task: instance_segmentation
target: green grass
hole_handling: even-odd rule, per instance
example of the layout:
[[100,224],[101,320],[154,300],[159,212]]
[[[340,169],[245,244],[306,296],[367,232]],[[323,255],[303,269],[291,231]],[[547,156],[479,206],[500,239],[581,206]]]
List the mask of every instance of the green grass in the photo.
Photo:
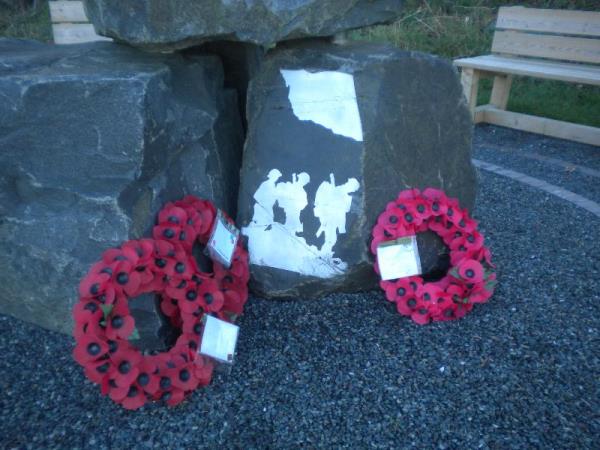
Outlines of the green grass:
[[[491,45],[498,6],[509,4],[509,1],[481,0],[463,0],[455,1],[433,0],[426,1],[406,0],[403,16],[393,25],[373,27],[353,33],[353,37],[360,40],[391,43],[403,49],[421,51],[435,54],[449,59],[486,54],[490,53]],[[553,81],[521,77],[516,77],[513,82],[508,106],[508,110],[600,127],[600,88]],[[517,2],[524,6],[562,9],[597,10],[597,0],[553,1],[534,1]],[[491,91],[491,80],[483,79],[480,84],[478,104],[488,103]]]
[[[387,42],[404,49],[428,52],[450,59],[487,54],[490,50],[498,6],[510,4],[509,0],[406,0],[402,17],[393,25],[372,27],[352,33],[355,39],[379,42]],[[600,127],[600,88],[546,80],[518,77],[514,80],[508,106],[510,110]],[[33,10],[18,6],[27,0],[0,0],[0,36],[35,39],[51,43],[52,37],[47,1],[38,0],[39,7]],[[517,3],[524,6],[562,9],[597,10],[597,0],[531,0]],[[491,92],[491,80],[484,80],[480,82],[479,104],[487,103]]]
[[52,42],[52,34],[50,20],[48,3],[45,1],[40,2],[39,7],[34,9],[24,8],[16,6],[17,0],[4,0],[0,2],[0,36],[18,38],[33,39],[45,42]]

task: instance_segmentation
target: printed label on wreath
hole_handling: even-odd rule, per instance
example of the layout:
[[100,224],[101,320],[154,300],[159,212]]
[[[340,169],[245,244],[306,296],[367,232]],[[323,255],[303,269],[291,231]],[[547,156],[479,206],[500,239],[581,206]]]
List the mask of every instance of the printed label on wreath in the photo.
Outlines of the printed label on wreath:
[[417,244],[416,235],[404,237],[393,241],[383,242],[377,246],[377,256],[380,273],[382,280],[389,280],[403,278],[415,275],[420,275],[422,272],[420,258]]
[[219,210],[207,245],[207,249],[209,254],[212,259],[219,262],[228,269],[231,265],[232,257],[239,238],[239,230],[232,224],[228,222],[220,210]]
[[233,324],[221,320],[211,316],[206,316],[206,321],[203,332],[201,345],[199,353],[213,358],[223,363],[232,364],[239,332],[239,327]]

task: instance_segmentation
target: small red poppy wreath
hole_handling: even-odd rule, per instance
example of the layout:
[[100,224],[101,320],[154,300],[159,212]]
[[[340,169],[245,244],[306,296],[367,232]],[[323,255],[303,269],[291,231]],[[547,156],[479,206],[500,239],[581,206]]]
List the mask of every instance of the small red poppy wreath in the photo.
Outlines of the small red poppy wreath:
[[[484,237],[477,230],[477,222],[470,217],[466,209],[461,209],[457,200],[448,198],[442,190],[428,188],[421,193],[419,189],[411,189],[400,192],[396,200],[388,203],[384,212],[380,215],[372,233],[371,252],[376,255],[379,244],[430,230],[438,234],[450,250],[451,270],[439,281],[426,283],[421,276],[412,276],[394,280],[380,281],[380,285],[389,301],[394,302],[399,313],[410,317],[417,323],[423,325],[433,321],[445,321],[461,318],[472,310],[474,304],[485,302],[492,296],[496,282],[496,276],[489,249],[484,246]],[[374,270],[380,274],[377,261]]]
[[[235,249],[231,267],[227,269],[217,262],[213,262],[213,273],[201,273],[192,254],[193,243],[207,244],[216,216],[216,210],[210,202],[189,196],[180,201],[167,204],[159,214],[159,221],[153,230],[154,239],[128,241],[119,248],[105,251],[100,262],[95,263],[79,285],[79,301],[74,308],[76,346],[73,352],[74,359],[84,367],[87,378],[101,386],[101,392],[128,409],[137,409],[150,400],[164,400],[170,407],[180,403],[188,393],[211,382],[213,361],[198,353],[205,314],[212,314],[223,320],[232,321],[240,314],[247,299],[248,256],[240,241]],[[133,297],[152,292],[160,296],[161,309],[175,326],[181,328],[181,334],[174,347],[167,352],[153,355],[145,355],[128,341],[136,333],[134,320],[129,311],[128,300]]]

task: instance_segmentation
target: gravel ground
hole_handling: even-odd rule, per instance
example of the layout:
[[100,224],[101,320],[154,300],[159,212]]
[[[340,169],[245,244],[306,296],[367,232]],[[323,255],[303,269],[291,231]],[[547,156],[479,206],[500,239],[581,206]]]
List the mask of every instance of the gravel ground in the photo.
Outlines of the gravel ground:
[[[600,309],[600,219],[570,203],[497,175],[482,172],[477,213],[498,267],[500,284],[489,304],[479,306],[463,320],[420,327],[396,314],[380,292],[352,295],[333,295],[319,301],[275,302],[252,298],[242,319],[237,361],[230,373],[219,375],[207,389],[195,392],[189,401],[174,409],[148,405],[138,412],[127,412],[101,396],[97,388],[88,383],[70,356],[72,340],[5,317],[0,317],[0,440],[2,448],[109,448],[288,447],[292,446],[468,449],[475,448],[577,448],[600,448],[600,338],[598,317]],[[477,158],[489,157],[481,142],[495,134],[511,138],[511,145],[540,138],[488,127],[477,129]],[[543,139],[551,143],[555,157],[578,163],[589,157],[589,148],[573,151],[571,142]],[[529,174],[530,167],[521,160],[507,159],[506,166]],[[548,169],[546,181],[562,184]],[[598,166],[599,153],[589,167]]]
[[[573,143],[566,143],[562,140],[546,138],[540,139],[537,135],[487,125],[478,127],[475,138],[476,157],[487,162],[503,166],[546,181],[576,193],[600,204],[600,152],[598,148],[589,145]],[[551,158],[565,162],[565,167],[555,163],[533,159],[538,156]],[[594,170],[596,174],[587,174],[577,169],[574,165],[582,166]]]

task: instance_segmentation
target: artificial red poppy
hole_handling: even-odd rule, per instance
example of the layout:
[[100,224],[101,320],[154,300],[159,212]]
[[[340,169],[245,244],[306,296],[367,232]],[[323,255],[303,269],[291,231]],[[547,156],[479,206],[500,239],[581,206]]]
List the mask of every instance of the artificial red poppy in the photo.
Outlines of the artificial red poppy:
[[73,352],[74,359],[84,367],[88,362],[97,360],[104,356],[108,351],[108,345],[104,340],[97,336],[89,334],[83,334],[78,340]]
[[483,280],[484,272],[483,266],[478,261],[471,259],[466,259],[461,261],[457,267],[458,273],[461,278],[471,283],[478,283]]
[[111,366],[110,378],[114,380],[117,386],[122,387],[129,386],[136,380],[139,373],[139,365],[142,361],[142,356],[138,350],[129,348],[125,348],[115,353],[111,358],[114,363],[112,367]]
[[127,339],[133,331],[135,327],[135,322],[133,316],[131,316],[126,300],[116,302],[110,313],[106,319],[106,337],[113,340],[118,338],[123,339]]
[[424,325],[428,324],[431,320],[431,314],[430,310],[427,305],[420,303],[413,311],[412,309],[411,317],[414,322],[420,325]]
[[198,381],[201,386],[209,384],[213,373],[214,365],[212,361],[208,358],[200,354],[196,354],[194,361],[194,376]]
[[213,280],[207,280],[200,285],[197,292],[201,307],[206,311],[210,312],[214,312],[218,311],[222,309],[224,304],[224,297],[223,293],[219,289],[217,283]]

